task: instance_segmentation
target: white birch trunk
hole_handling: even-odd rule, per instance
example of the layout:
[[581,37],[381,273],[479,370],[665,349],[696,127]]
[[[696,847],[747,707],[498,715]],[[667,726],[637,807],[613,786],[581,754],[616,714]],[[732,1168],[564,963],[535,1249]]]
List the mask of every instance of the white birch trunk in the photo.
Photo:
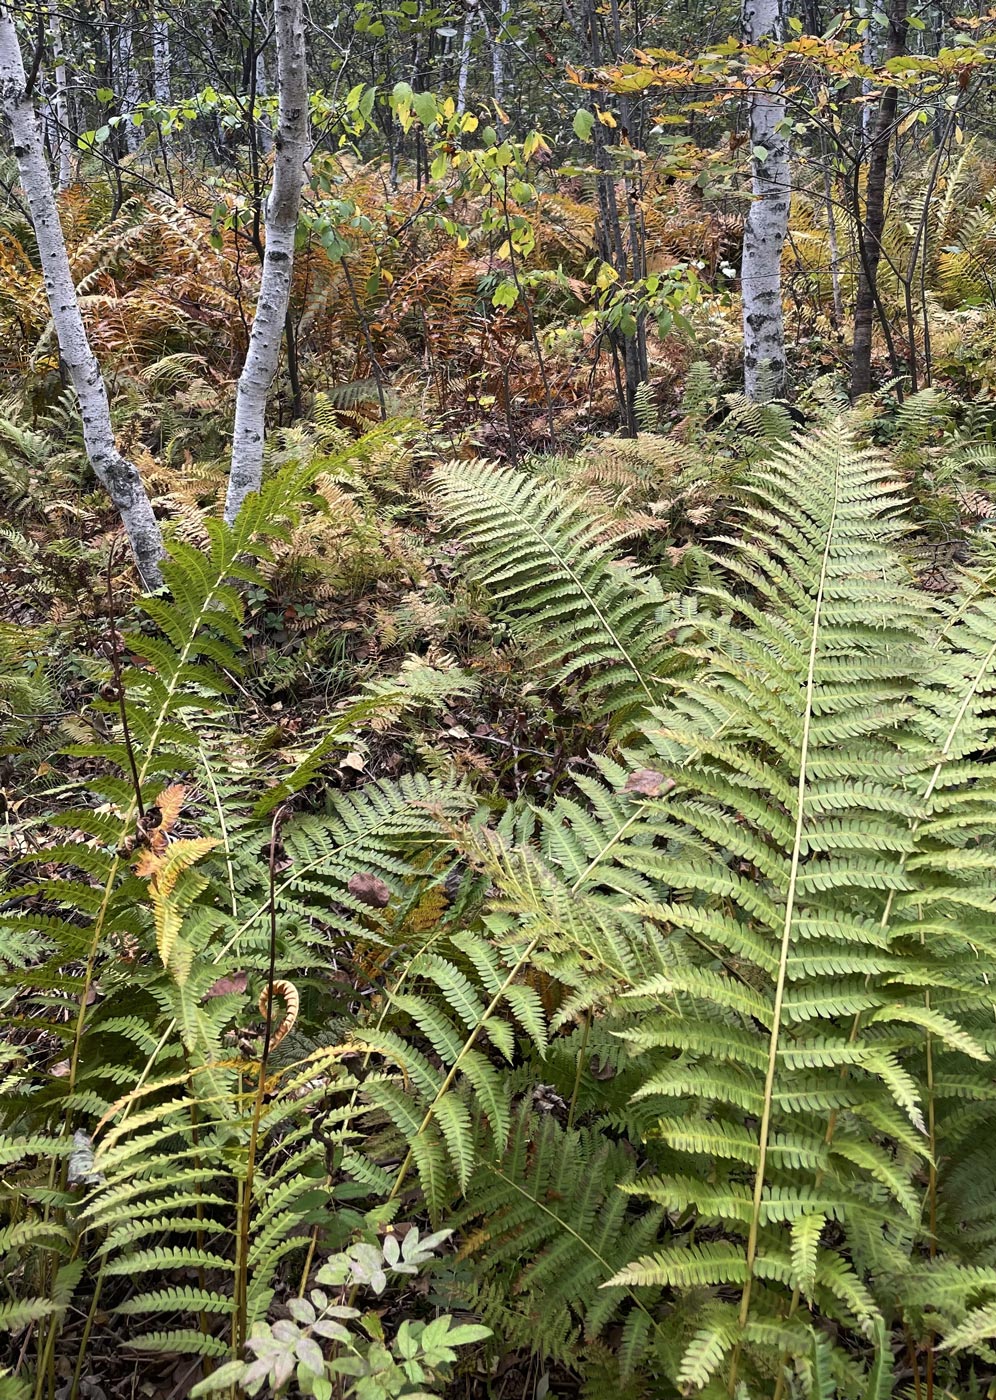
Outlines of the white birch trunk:
[[505,72],[504,67],[504,43],[502,38],[509,10],[509,0],[500,0],[494,35],[492,41],[492,72],[494,101],[500,106],[504,107]]
[[138,106],[140,99],[137,78],[134,67],[133,38],[130,26],[126,21],[118,30],[116,51],[116,86],[120,95],[119,110],[125,120],[124,133],[126,149],[130,153],[136,152],[141,144],[142,136],[141,129],[134,124],[132,117]]
[[153,80],[153,94],[156,104],[162,108],[168,108],[171,104],[171,60],[168,22],[165,14],[159,13],[153,18],[152,33]]
[[31,97],[26,94],[26,74],[11,12],[6,3],[0,3],[0,98],[12,129],[14,153],[35,233],[47,295],[61,354],[79,400],[86,452],[92,469],[119,511],[143,584],[152,589],[162,584],[159,562],[163,554],[161,533],[137,469],[118,452],[113,435],[106,387],[85,331],[43,145],[41,129]]
[[56,4],[52,3],[49,12],[49,25],[54,63],[54,110],[57,139],[58,186],[60,191],[65,190],[72,182],[73,177],[67,78],[60,20]]
[[456,108],[456,114],[461,117],[466,109],[466,101],[471,55],[471,48],[475,17],[475,5],[474,0],[469,0],[467,7],[461,42],[461,53],[457,87]]
[[306,162],[309,154],[307,68],[302,0],[275,0],[274,11],[277,63],[278,110],[273,180],[265,211],[266,242],[260,289],[245,364],[237,386],[231,469],[225,507],[225,522],[233,523],[247,495],[258,490],[261,485],[267,398],[277,369],[292,280],[295,237]]
[[[259,153],[268,157],[273,149],[273,138],[269,115],[262,113],[257,124],[257,142]],[[261,101],[268,96],[268,91],[264,53],[261,48],[255,59],[255,92],[257,101]]]
[[[777,129],[786,117],[786,103],[778,89],[766,91],[755,91],[750,102],[750,131],[753,197],[745,225],[741,273],[743,312],[745,389],[749,398],[781,396],[785,385],[785,359],[781,269],[782,251],[787,231],[790,197],[789,142]],[[766,39],[783,40],[785,31],[785,0],[743,0],[743,26],[746,43],[760,43]],[[753,154],[759,148],[766,154]]]

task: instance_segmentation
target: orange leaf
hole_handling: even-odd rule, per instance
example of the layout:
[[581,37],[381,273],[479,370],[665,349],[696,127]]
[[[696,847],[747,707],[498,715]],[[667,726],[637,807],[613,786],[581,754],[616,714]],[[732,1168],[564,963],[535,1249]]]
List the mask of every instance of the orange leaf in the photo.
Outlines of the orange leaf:
[[146,847],[136,860],[134,868],[137,875],[146,878],[154,878],[157,874],[162,862],[161,855]]
[[187,789],[182,784],[173,784],[164,789],[156,799],[156,803],[162,815],[161,829],[166,832],[170,831],[178,819],[187,794]]

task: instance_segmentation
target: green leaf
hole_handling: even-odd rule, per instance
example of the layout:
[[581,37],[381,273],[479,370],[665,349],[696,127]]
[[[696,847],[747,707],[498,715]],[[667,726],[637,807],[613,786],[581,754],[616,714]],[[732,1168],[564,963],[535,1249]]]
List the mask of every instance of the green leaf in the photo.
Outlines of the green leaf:
[[198,1400],[198,1397],[214,1394],[222,1390],[226,1390],[240,1382],[247,1368],[247,1363],[240,1360],[233,1360],[224,1363],[213,1371],[211,1375],[196,1383],[189,1392],[191,1400]]
[[591,140],[594,124],[594,116],[591,111],[585,108],[580,108],[575,112],[572,123],[574,133],[580,140],[587,143]]
[[427,128],[435,123],[437,119],[437,105],[435,95],[427,92],[413,94],[411,105],[416,115],[423,126]]
[[514,306],[518,298],[518,290],[515,283],[510,279],[504,279],[495,289],[492,295],[492,303],[495,307],[504,308],[510,308]]

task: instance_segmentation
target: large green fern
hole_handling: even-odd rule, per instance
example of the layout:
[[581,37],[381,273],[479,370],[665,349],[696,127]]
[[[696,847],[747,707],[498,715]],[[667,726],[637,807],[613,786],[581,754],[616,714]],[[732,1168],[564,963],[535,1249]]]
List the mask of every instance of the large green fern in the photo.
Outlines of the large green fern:
[[[743,534],[716,556],[734,587],[713,590],[713,613],[701,612],[687,672],[673,682],[630,760],[650,777],[618,799],[625,770],[603,764],[607,789],[589,788],[590,807],[560,801],[546,819],[547,851],[571,876],[536,899],[527,852],[496,859],[493,872],[528,933],[548,909],[551,925],[589,929],[597,963],[616,945],[638,951],[652,928],[667,940],[654,973],[640,978],[617,954],[601,1000],[645,1070],[639,1098],[656,1109],[651,1177],[630,1187],[694,1226],[615,1274],[613,1285],[658,1286],[680,1296],[685,1341],[671,1372],[676,1386],[719,1397],[743,1380],[750,1394],[783,1393],[787,1372],[828,1367],[841,1395],[887,1393],[888,1329],[900,1318],[920,1336],[986,1299],[989,1280],[948,1264],[947,1285],[927,1310],[933,1268],[929,1226],[944,1186],[933,1178],[941,1083],[986,1103],[985,1089],[971,1089],[992,1042],[991,778],[970,756],[987,748],[996,616],[988,578],[943,615],[910,585],[900,557],[903,500],[884,463],[836,425],[786,449],[752,478],[743,512]],[[870,1338],[862,1380],[856,1350],[813,1344],[813,1311],[853,1338]],[[924,1270],[919,1292],[885,1284],[901,1267]]]

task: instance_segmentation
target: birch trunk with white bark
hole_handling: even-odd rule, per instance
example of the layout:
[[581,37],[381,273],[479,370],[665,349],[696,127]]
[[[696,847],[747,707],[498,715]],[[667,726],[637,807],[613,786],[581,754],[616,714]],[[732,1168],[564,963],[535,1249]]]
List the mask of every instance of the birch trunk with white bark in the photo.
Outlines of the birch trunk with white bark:
[[[786,120],[786,103],[778,88],[754,91],[750,103],[750,131],[753,197],[745,225],[741,273],[743,310],[745,391],[750,399],[780,396],[785,386],[785,358],[781,268],[782,252],[787,232],[790,198],[789,141],[779,128]],[[786,26],[785,0],[743,0],[743,28],[745,41],[750,44],[783,40]]]
[[156,104],[162,108],[168,108],[171,104],[171,57],[168,24],[166,14],[159,13],[154,17],[152,29],[153,85],[153,94]]
[[[254,67],[255,81],[255,98],[261,102],[268,97],[269,93],[267,82],[264,51],[260,49],[256,54]],[[257,141],[259,152],[265,156],[269,156],[273,149],[273,136],[269,116],[264,112],[260,115],[257,125]]]
[[476,8],[475,0],[470,0],[467,5],[461,42],[460,64],[458,74],[456,105],[456,115],[461,116],[465,113],[471,54],[471,50]]
[[127,20],[119,28],[117,35],[115,65],[117,76],[117,85],[120,93],[119,110],[124,120],[124,138],[126,150],[130,153],[135,153],[141,144],[142,138],[141,128],[133,123],[133,116],[140,104],[140,91],[134,64],[133,34]]
[[57,146],[58,187],[60,191],[65,190],[73,180],[67,78],[60,20],[56,4],[52,3],[49,10],[49,25],[54,63],[54,110]]
[[274,19],[277,59],[278,110],[272,186],[265,207],[266,240],[261,282],[245,363],[237,387],[231,470],[225,506],[225,522],[233,523],[247,495],[259,489],[262,473],[267,397],[276,373],[292,283],[295,235],[309,149],[307,76],[303,0],[275,0]]
[[494,100],[500,106],[504,107],[505,65],[504,32],[509,11],[509,0],[499,0],[499,4],[492,44],[492,75]]
[[119,453],[114,439],[106,387],[84,327],[43,145],[41,129],[32,98],[26,91],[26,74],[11,10],[0,2],[0,99],[11,126],[14,152],[36,239],[47,296],[61,354],[79,400],[86,452],[91,466],[119,512],[143,583],[151,589],[161,585],[160,561],[163,555],[161,532],[137,469]]

